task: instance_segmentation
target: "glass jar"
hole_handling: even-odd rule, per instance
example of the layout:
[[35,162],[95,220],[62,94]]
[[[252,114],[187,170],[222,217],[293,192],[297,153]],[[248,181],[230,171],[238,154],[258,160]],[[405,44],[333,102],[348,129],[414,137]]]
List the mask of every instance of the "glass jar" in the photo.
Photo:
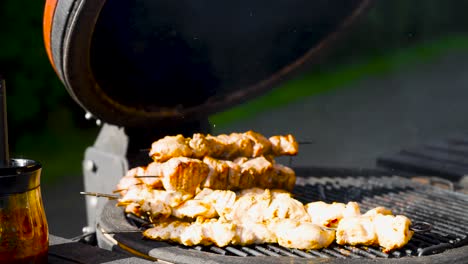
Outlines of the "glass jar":
[[35,161],[23,159],[12,159],[10,168],[0,168],[0,263],[47,263],[48,243],[48,227],[42,202],[40,184],[41,165]]

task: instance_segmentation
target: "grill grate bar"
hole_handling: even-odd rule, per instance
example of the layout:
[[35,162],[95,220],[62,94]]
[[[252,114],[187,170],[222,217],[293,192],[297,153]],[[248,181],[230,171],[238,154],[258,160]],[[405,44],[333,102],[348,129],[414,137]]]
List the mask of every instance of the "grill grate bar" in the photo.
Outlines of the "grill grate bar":
[[434,244],[441,243],[439,242],[445,243],[450,241],[450,239],[445,237],[439,236],[436,237],[435,235],[431,233],[427,233],[421,234],[415,233],[414,236],[415,237],[424,241],[432,245]]
[[[403,254],[399,251],[393,251],[395,252],[391,252],[391,255],[395,258],[400,258],[402,255]],[[410,253],[409,257],[411,255]]]
[[336,246],[332,247],[333,250],[341,254],[346,257],[355,258],[361,258],[361,256],[352,252],[353,251],[348,250],[344,247],[343,247]]
[[433,194],[429,193],[425,193],[424,190],[413,189],[412,191],[415,195],[424,197],[427,199],[436,199],[440,203],[447,203],[456,207],[452,208],[456,211],[458,211],[462,212],[466,209],[468,209],[468,204],[458,203],[461,201],[467,203],[468,203],[468,200],[464,199],[460,199],[460,197],[452,195],[448,196],[446,192],[434,192]]
[[345,248],[356,254],[369,258],[376,258],[377,256],[366,251],[361,249],[354,246],[344,246],[344,248]]
[[[435,194],[441,195],[441,197],[443,197],[447,199],[454,199],[463,201],[468,202],[468,198],[466,194],[459,193],[455,192],[450,192],[446,190],[439,188],[435,188],[430,191],[433,192]],[[420,191],[416,188],[413,190],[418,191]],[[448,200],[449,202],[453,202],[454,201]],[[430,196],[430,193],[429,194]]]
[[297,256],[292,253],[291,253],[289,249],[287,250],[281,248],[270,244],[268,244],[267,247],[271,250],[277,253],[284,255],[284,256],[297,257]]
[[214,252],[222,255],[226,255],[227,253],[227,251],[221,248],[215,246],[211,246],[210,249],[210,250]]
[[[292,252],[298,256],[311,259],[312,258],[318,258],[314,255],[310,254],[310,251],[309,253],[296,249],[292,249]],[[323,255],[323,258],[329,258],[329,256],[327,255]]]
[[[434,243],[429,243],[419,238],[414,235],[413,235],[412,239],[411,239],[414,245],[415,244],[416,244],[418,248],[417,249],[426,247],[431,245]],[[437,241],[436,243],[438,243]]]
[[389,258],[389,255],[388,254],[381,251],[382,250],[377,250],[373,248],[367,247],[363,247],[366,251],[380,257],[385,258]]
[[265,255],[279,257],[280,255],[275,252],[261,246],[257,245],[256,247],[255,245],[255,249],[265,254]]
[[243,257],[247,257],[248,255],[248,254],[235,248],[231,246],[229,246],[225,248],[225,250],[235,255]]
[[[415,191],[407,192],[407,195],[412,197],[414,199],[418,199],[425,200],[431,202],[430,207],[433,204],[438,206],[445,211],[449,210],[447,207],[447,205],[454,208],[450,208],[450,210],[460,215],[461,217],[468,218],[468,217],[465,213],[468,209],[468,201],[465,201],[455,198],[457,197],[452,197],[451,199],[447,199],[443,197],[443,193],[435,195],[427,194],[421,191],[413,190]],[[429,205],[421,204],[429,209]],[[463,202],[466,202],[467,204],[463,204]],[[397,194],[401,196],[401,193]]]
[[252,255],[253,256],[264,256],[266,255],[252,248],[247,247],[243,246],[243,247],[240,248],[247,253]]
[[[309,250],[308,252],[311,257],[315,257],[317,256],[323,258],[330,258],[330,256],[326,254],[322,253],[317,250]],[[305,255],[308,253],[295,249],[294,248],[293,252],[299,255]]]
[[346,256],[338,252],[332,250],[328,248],[324,248],[326,249],[322,249],[322,253],[326,253],[333,256],[337,258],[346,258]]

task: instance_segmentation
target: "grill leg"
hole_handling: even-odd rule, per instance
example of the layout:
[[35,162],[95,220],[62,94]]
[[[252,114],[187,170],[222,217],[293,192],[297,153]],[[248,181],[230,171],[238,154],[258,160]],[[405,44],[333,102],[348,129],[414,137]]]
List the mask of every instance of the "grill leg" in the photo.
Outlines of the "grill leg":
[[[84,185],[85,191],[91,192],[110,193],[114,190],[118,182],[128,169],[128,163],[125,156],[128,144],[128,139],[123,130],[115,126],[104,124],[93,146],[87,148],[83,165]],[[86,196],[87,222],[88,226],[82,229],[84,233],[88,233],[95,232],[96,221],[96,217],[101,211],[106,201],[106,198],[99,198],[91,196]]]

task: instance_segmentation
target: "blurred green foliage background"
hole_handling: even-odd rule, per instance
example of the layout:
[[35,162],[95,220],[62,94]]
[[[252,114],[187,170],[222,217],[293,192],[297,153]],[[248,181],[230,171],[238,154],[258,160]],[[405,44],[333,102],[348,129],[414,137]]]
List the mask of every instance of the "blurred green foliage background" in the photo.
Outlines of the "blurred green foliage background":
[[[265,110],[269,108],[284,105],[304,97],[344,87],[351,82],[364,78],[410,67],[417,67],[418,63],[426,62],[448,52],[468,49],[468,19],[466,19],[467,1],[413,0],[376,1],[373,8],[333,50],[320,65],[315,65],[303,75],[285,84],[262,97],[211,117],[211,121],[220,126]],[[42,32],[42,17],[45,0],[1,0],[0,5],[0,72],[7,81],[8,111],[11,149],[14,157],[26,157],[41,161],[44,165],[43,179],[51,181],[65,174],[73,174],[80,175],[82,158],[86,146],[92,144],[98,130],[94,123],[85,121],[84,112],[71,99],[55,74],[47,58],[43,43]]]

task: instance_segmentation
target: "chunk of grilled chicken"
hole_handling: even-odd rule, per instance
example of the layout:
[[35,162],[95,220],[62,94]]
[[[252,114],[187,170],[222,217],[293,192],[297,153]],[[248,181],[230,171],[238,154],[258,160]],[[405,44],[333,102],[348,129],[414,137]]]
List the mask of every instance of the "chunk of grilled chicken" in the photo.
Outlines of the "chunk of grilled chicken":
[[258,133],[252,131],[248,131],[244,133],[232,133],[228,135],[223,134],[217,136],[198,134],[194,134],[192,138],[186,138],[181,135],[173,136],[167,136],[153,143],[149,154],[155,161],[162,162],[166,161],[174,157],[188,157],[201,159],[206,156],[210,156],[216,158],[230,160],[240,157],[258,157],[264,155],[271,155],[275,156],[286,155],[296,155],[298,151],[298,144],[292,135],[280,136],[275,136],[268,139]]
[[176,208],[194,196],[182,192],[159,190],[148,188],[142,185],[136,185],[130,187],[120,199],[118,205],[126,205],[125,212],[134,214],[139,216],[143,214],[143,213],[149,215],[153,218],[168,217],[172,214],[172,208]]
[[[182,198],[179,193],[160,190],[153,190],[142,188],[142,193],[141,197],[137,197],[136,188],[132,188],[120,201],[127,204],[126,212],[130,212],[139,215],[145,214],[150,215],[154,220],[158,217],[167,217],[172,216],[178,219],[203,217],[204,218],[215,218],[219,217],[237,223],[255,223],[269,221],[273,219],[290,219],[298,221],[310,222],[310,217],[304,208],[303,204],[291,197],[290,193],[285,191],[254,188],[241,191],[237,194],[231,191],[223,190],[213,190],[208,188],[204,188],[192,199],[188,198],[189,196]],[[139,210],[144,212],[137,212]]]
[[235,162],[224,160],[219,160],[209,157],[205,157],[202,161],[184,157],[173,158],[168,161],[163,163],[155,162],[150,163],[147,167],[139,167],[129,170],[126,175],[120,181],[116,188],[123,194],[128,187],[133,185],[144,184],[151,188],[163,188],[166,190],[176,190],[194,194],[197,188],[205,188],[225,190],[234,190],[258,187],[263,188],[292,190],[295,184],[296,177],[294,171],[288,167],[270,162],[264,156],[250,159],[240,159]]
[[230,213],[222,216],[226,219],[238,223],[249,222],[254,223],[258,222],[262,222],[266,220],[266,211],[271,201],[271,192],[269,189],[251,188],[253,189],[242,190],[237,194],[237,198],[234,204]]
[[136,186],[131,188],[119,201],[120,205],[125,205],[125,212],[134,214],[139,216],[144,215],[148,215],[153,219],[166,218],[172,216],[178,219],[203,217],[204,218],[214,218],[227,213],[230,211],[236,199],[236,194],[231,191],[226,191],[212,190],[208,188],[204,189],[191,199],[192,196],[177,192],[161,190],[154,190],[140,186]]
[[336,227],[343,218],[356,216],[360,215],[360,210],[359,205],[355,202],[348,202],[347,204],[341,203],[334,203],[330,204],[320,201],[316,202],[312,202],[305,205],[305,208],[311,218],[312,223],[322,226],[327,227]]
[[232,242],[236,232],[236,226],[232,223],[222,222],[214,219],[201,221],[188,222],[177,220],[171,220],[159,221],[153,225],[153,227],[148,229],[143,232],[143,236],[154,240],[173,241],[187,246],[200,245],[209,245],[214,244],[220,247],[228,246]]
[[255,188],[240,191],[230,213],[222,216],[226,219],[238,223],[255,223],[269,221],[273,219],[289,219],[297,221],[305,221],[310,222],[310,218],[305,209],[302,203],[292,198],[290,193],[280,190],[274,190]]
[[148,229],[143,232],[144,237],[157,240],[175,241],[184,245],[191,246],[200,244],[205,245],[215,244],[221,248],[230,244],[235,245],[244,245],[270,243],[278,243],[283,246],[302,249],[317,249],[327,247],[335,238],[334,231],[325,230],[311,223],[296,221],[288,219],[275,219],[268,223],[235,223],[228,221],[222,221],[214,219],[191,222],[184,222],[179,220],[163,221],[155,223],[153,227]]
[[197,189],[202,181],[207,177],[209,170],[208,166],[206,164],[198,160],[181,157],[176,159],[172,159],[158,166],[160,173],[154,175],[162,176],[161,178],[164,189],[170,191],[184,191],[193,195]]
[[192,157],[192,149],[188,144],[190,139],[186,138],[180,134],[175,136],[167,136],[153,143],[149,155],[156,161],[162,162],[168,160],[174,157]]
[[207,218],[212,218],[219,217],[213,205],[207,201],[201,200],[193,199],[187,201],[171,210],[171,215],[177,218],[182,219],[187,217],[190,218],[202,217]]
[[394,249],[400,248],[407,244],[415,232],[409,229],[411,222],[406,216],[400,215],[393,216],[389,215],[377,215],[374,220],[375,229],[377,234],[378,244],[384,248],[384,251],[388,252]]
[[349,217],[343,219],[339,222],[336,234],[336,242],[341,245],[347,244],[352,245],[375,245],[384,247],[384,252],[388,252],[394,249],[400,248],[407,244],[414,232],[409,229],[411,222],[407,217],[400,215],[395,216],[391,215],[391,211],[382,207],[377,207],[361,216]]
[[173,158],[164,163],[152,162],[146,167],[137,167],[128,171],[126,175],[122,178],[117,186],[117,190],[122,194],[125,194],[126,190],[133,185],[144,184],[148,187],[153,188],[163,188],[169,191],[179,191],[194,195],[201,182],[206,179],[209,172],[209,168],[208,165],[197,159],[193,159],[184,157],[176,157],[178,158]]
[[296,155],[298,150],[298,143],[292,135],[289,134],[285,136],[273,136],[269,138],[270,143],[271,141],[272,147],[272,154],[273,152],[276,156],[289,155]]
[[236,223],[236,232],[231,243],[235,245],[249,245],[254,244],[273,243],[277,243],[277,237],[275,233],[269,228],[267,224],[263,223],[256,223],[250,222],[252,223]]
[[174,207],[179,205],[193,197],[193,195],[182,192],[176,191],[170,191],[160,190],[148,188],[143,185],[136,185],[130,187],[125,194],[119,200],[119,202],[124,204],[127,203],[141,203],[145,201],[153,200],[163,202],[169,206]]
[[194,218],[201,217],[206,219],[218,217],[230,211],[236,199],[236,195],[233,191],[218,190],[214,190],[206,188],[201,191],[191,200],[189,200],[176,207],[172,209],[172,216],[182,219],[183,218]]
[[233,206],[236,201],[237,196],[235,192],[226,190],[213,190],[208,188],[204,188],[203,190],[196,195],[195,199],[203,200],[213,206],[217,214],[223,218],[232,211]]
[[[145,171],[145,167],[137,167],[127,171],[127,172],[125,176],[120,179],[118,185],[117,183],[116,190],[113,192],[117,192],[119,193],[123,196],[129,189],[135,186],[142,185],[143,183],[140,178],[136,178],[135,176],[140,175],[144,175]],[[162,186],[162,181],[158,180],[161,184]]]
[[305,209],[303,204],[299,201],[293,198],[289,192],[278,190],[272,190],[272,199],[267,209],[265,218],[269,219],[273,219],[277,218],[282,219],[290,219],[295,221],[306,222],[310,222],[311,218]]
[[287,167],[275,163],[262,156],[255,158],[244,158],[233,161],[215,159],[210,157],[204,157],[203,162],[209,166],[210,170],[205,180],[201,183],[201,187],[212,188],[210,189],[232,190],[245,189],[257,187],[261,188],[278,189],[283,189],[291,191],[294,187],[296,178],[293,170]]
[[289,219],[274,219],[269,225],[271,230],[277,235],[277,243],[282,246],[290,248],[305,249],[303,250],[326,248],[335,240],[335,231],[325,229],[317,225],[310,222],[305,222]]

